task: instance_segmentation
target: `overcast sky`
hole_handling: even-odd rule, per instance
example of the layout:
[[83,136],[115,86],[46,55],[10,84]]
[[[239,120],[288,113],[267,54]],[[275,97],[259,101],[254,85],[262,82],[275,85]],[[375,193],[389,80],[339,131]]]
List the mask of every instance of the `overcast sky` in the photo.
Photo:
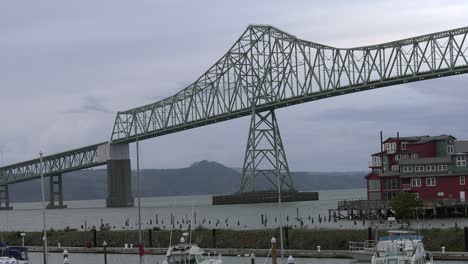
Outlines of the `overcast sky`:
[[[316,1],[199,1],[62,1],[1,1],[0,8],[0,109],[2,115],[0,130],[0,146],[3,150],[3,163],[7,164],[35,158],[40,150],[49,154],[109,140],[116,112],[154,102],[176,92],[195,80],[227,51],[249,24],[270,24],[304,39],[338,47],[349,47],[373,44],[460,27],[467,26],[468,1]],[[277,115],[291,170],[328,171],[365,170],[370,160],[369,155],[379,149],[379,131],[383,129],[385,137],[395,135],[398,130],[402,136],[451,134],[460,139],[468,139],[467,101],[468,97],[468,76],[453,77],[396,86],[303,104],[277,110]],[[141,143],[143,168],[166,168],[185,167],[196,161],[205,159],[220,162],[229,166],[241,167],[247,138],[249,117],[224,122],[148,140]]]

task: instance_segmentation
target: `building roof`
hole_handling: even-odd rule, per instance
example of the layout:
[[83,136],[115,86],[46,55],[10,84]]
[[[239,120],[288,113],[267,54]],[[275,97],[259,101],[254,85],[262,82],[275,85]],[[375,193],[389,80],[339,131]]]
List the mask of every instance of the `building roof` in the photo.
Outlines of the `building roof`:
[[451,135],[447,135],[443,134],[442,135],[436,136],[431,136],[427,135],[419,136],[399,137],[391,137],[387,138],[384,142],[386,142],[390,140],[397,140],[404,141],[408,141],[408,144],[419,144],[429,142],[435,140],[445,140],[449,138],[457,139]]
[[397,140],[399,139],[401,141],[417,141],[422,137],[420,136],[411,136],[407,137],[391,137],[387,138],[384,142],[386,142],[390,140]]
[[426,143],[431,141],[442,140],[446,140],[450,138],[455,139],[457,139],[456,138],[450,135],[441,135],[439,136],[422,136],[418,141],[407,143],[410,144],[419,144]]
[[431,157],[427,158],[423,158],[411,159],[400,160],[399,163],[401,165],[410,165],[429,164],[445,164],[452,163],[452,159],[449,157]]
[[468,153],[468,140],[457,140],[459,141],[455,141],[455,152],[458,153]]

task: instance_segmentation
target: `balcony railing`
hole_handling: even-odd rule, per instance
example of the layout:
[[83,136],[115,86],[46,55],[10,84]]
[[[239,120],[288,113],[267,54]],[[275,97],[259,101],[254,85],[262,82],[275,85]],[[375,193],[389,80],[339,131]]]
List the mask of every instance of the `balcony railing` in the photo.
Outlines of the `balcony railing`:
[[411,184],[402,184],[402,190],[405,191],[411,190]]

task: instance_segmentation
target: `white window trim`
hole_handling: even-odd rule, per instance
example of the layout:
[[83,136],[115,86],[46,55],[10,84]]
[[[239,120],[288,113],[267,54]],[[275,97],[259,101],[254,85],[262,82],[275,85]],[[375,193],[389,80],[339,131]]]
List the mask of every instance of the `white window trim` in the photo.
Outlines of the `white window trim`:
[[438,165],[437,168],[438,171],[447,171],[448,167],[448,166],[444,164],[442,165]]
[[[421,187],[421,178],[412,178],[411,181],[411,187]],[[419,184],[416,184],[417,183]]]
[[[437,182],[436,177],[427,177],[426,180],[426,186],[433,187],[437,185]],[[432,180],[433,178],[433,184],[432,182],[431,178]]]
[[401,142],[401,150],[406,150],[407,148],[407,142]]
[[411,166],[404,166],[403,168],[403,172],[413,172],[413,167]]
[[454,146],[452,145],[448,145],[447,148],[447,153],[450,154],[454,154]]
[[466,156],[456,156],[456,165],[457,167],[466,166]]
[[466,181],[465,176],[460,176],[459,179],[459,184],[461,185],[465,185],[466,183]]

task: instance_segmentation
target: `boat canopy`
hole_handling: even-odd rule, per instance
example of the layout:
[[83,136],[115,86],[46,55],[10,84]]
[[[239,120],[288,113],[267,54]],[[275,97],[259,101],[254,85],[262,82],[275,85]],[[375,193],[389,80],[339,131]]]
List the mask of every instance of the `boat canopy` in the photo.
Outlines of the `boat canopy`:
[[398,234],[400,235],[395,235],[383,236],[379,238],[379,241],[384,241],[401,240],[417,240],[422,241],[423,237],[424,236],[413,234]]

